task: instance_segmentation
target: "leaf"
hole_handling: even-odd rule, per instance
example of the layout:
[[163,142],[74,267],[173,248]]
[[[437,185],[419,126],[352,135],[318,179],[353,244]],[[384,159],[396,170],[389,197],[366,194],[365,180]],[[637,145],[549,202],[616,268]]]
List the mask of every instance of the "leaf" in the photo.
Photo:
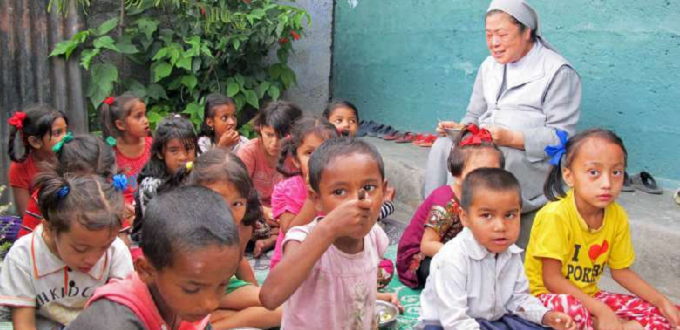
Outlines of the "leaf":
[[277,56],[280,62],[282,63],[286,63],[288,62],[289,54],[288,49],[282,47],[277,50]]
[[165,90],[161,85],[157,84],[152,84],[148,86],[147,91],[147,95],[151,98],[158,100],[163,99],[168,99],[168,97]]
[[51,57],[64,55],[67,61],[72,52],[77,48],[79,44],[78,43],[71,40],[64,40],[66,41],[59,42],[55,48],[50,54],[49,56]]
[[258,96],[260,99],[264,98],[265,93],[267,92],[270,86],[270,83],[266,81],[263,81],[259,86],[260,92],[258,95]]
[[119,50],[122,53],[128,55],[135,54],[139,52],[135,45],[133,44],[132,43],[130,38],[126,36],[122,38],[117,42],[116,46]]
[[154,74],[154,82],[157,82],[164,78],[168,76],[172,73],[172,65],[169,63],[165,62],[161,62],[157,64],[153,70]]
[[181,84],[185,85],[188,88],[192,90],[194,89],[198,82],[196,76],[192,75],[186,75],[181,78]]
[[86,41],[90,34],[91,33],[90,30],[84,30],[75,34],[71,39],[72,40],[78,43],[83,43]]
[[279,64],[274,64],[269,67],[269,75],[274,79],[278,79],[281,75],[281,65]]
[[247,103],[251,105],[256,109],[259,109],[259,100],[254,90],[245,90],[244,93],[245,94]]
[[147,91],[144,85],[138,81],[134,79],[130,79],[125,82],[125,86],[126,90],[130,91],[140,98],[145,98],[147,95]]
[[243,88],[245,83],[245,78],[240,74],[236,74],[234,78],[241,88]]
[[233,43],[235,51],[236,50],[238,50],[240,48],[241,42],[239,39],[235,39]]
[[234,82],[230,82],[227,86],[227,96],[232,98],[239,92],[240,88],[239,84]]
[[103,36],[94,40],[93,45],[96,48],[100,49],[104,48],[105,49],[109,49],[117,52],[121,52],[120,51],[116,46],[114,40],[109,36]]
[[113,88],[113,83],[118,80],[118,70],[112,63],[105,63],[103,64],[94,64],[91,68],[91,82],[88,90],[88,94],[95,108],[97,108],[105,98],[109,96]]
[[182,57],[175,65],[176,67],[186,69],[184,70],[191,71],[192,67],[192,58],[190,57]]
[[286,89],[290,88],[292,86],[296,79],[294,71],[288,68],[285,68],[285,70],[282,70],[281,77],[281,79]]
[[268,93],[271,98],[275,101],[277,101],[280,95],[280,91],[278,87],[275,85],[271,85],[269,88]]
[[141,32],[145,35],[147,39],[152,39],[152,37],[153,33],[157,31],[159,23],[157,20],[146,17],[138,20],[137,21],[137,25],[140,31]]
[[119,18],[115,17],[111,19],[110,19],[99,25],[94,32],[94,34],[98,36],[102,36],[109,33],[111,31],[118,25],[118,19]]
[[152,61],[156,61],[162,59],[167,56],[167,53],[168,49],[164,47],[164,48],[159,49],[152,59]]
[[100,53],[100,49],[88,49],[84,51],[83,51],[81,55],[81,64],[85,70],[89,70],[89,69],[92,59]]
[[157,123],[161,121],[162,120],[162,116],[156,112],[149,112],[146,114],[147,118],[147,119],[151,125],[155,127]]
[[201,59],[198,57],[197,57],[193,59],[192,68],[192,72],[197,73],[198,73],[201,67],[201,63],[202,63]]
[[246,103],[246,102],[245,98],[243,94],[238,94],[234,99],[234,100],[236,104],[237,111],[241,111]]
[[190,116],[191,120],[194,124],[198,123],[199,125],[203,120],[202,116],[203,112],[203,107],[199,104],[195,102],[194,102],[187,104],[186,108],[182,112],[182,113],[191,115]]

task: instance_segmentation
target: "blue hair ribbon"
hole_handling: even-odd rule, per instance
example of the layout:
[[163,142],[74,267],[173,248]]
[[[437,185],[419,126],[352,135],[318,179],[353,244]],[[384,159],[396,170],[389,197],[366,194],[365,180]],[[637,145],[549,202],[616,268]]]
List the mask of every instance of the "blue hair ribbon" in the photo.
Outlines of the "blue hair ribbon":
[[62,199],[69,194],[70,190],[69,186],[65,185],[64,184],[57,192],[57,197],[60,199]]
[[51,150],[56,153],[57,152],[58,152],[62,149],[63,145],[72,141],[73,140],[73,136],[72,132],[68,131],[61,140],[52,147]]
[[559,139],[560,143],[556,145],[551,145],[546,147],[545,151],[550,158],[548,161],[548,163],[554,166],[559,166],[561,159],[566,152],[566,145],[568,141],[568,134],[565,130],[555,129],[555,133]]
[[117,141],[114,137],[110,136],[106,138],[105,141],[109,146],[114,147],[116,145]]
[[112,184],[114,188],[118,191],[123,191],[127,188],[128,184],[128,180],[126,176],[125,175],[121,173],[122,174],[117,174],[113,176],[112,180]]

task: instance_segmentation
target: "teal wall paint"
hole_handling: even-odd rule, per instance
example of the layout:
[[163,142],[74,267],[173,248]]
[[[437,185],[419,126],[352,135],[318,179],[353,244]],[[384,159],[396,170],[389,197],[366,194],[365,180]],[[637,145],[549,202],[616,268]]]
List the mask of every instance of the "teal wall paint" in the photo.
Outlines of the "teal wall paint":
[[[579,129],[598,126],[613,129],[623,137],[630,154],[629,172],[647,170],[657,176],[680,181],[680,2],[668,0],[609,0],[529,1],[541,15],[543,34],[573,65],[582,77],[583,89],[582,114]],[[479,64],[488,56],[484,34],[484,14],[489,2],[476,0],[358,0],[355,7],[347,0],[336,0],[333,78],[333,96],[357,102],[362,119],[372,119],[391,124],[399,128],[420,131],[433,130],[438,118],[459,120],[464,114]]]

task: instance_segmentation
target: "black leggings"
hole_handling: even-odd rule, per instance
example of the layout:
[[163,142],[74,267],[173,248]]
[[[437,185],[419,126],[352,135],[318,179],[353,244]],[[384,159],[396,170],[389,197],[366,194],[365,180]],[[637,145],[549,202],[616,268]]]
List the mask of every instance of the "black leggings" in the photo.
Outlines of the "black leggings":
[[430,266],[432,258],[428,257],[427,257],[421,261],[419,267],[417,271],[417,276],[419,287],[419,288],[423,288],[425,285],[428,275],[429,277],[430,270]]

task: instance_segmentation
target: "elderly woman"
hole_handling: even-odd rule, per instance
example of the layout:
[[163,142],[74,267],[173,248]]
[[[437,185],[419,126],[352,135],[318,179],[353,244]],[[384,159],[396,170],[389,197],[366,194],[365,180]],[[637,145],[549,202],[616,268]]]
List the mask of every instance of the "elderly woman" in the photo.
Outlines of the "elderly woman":
[[429,154],[424,189],[425,196],[438,187],[452,180],[446,169],[446,160],[452,146],[451,138],[445,138],[444,128],[455,128],[468,123],[475,123],[489,130],[495,143],[502,149],[506,158],[506,168],[518,178],[522,187],[523,212],[533,211],[547,203],[541,188],[549,171],[548,157],[545,151],[546,146],[560,144],[556,129],[563,130],[573,135],[580,114],[581,84],[579,76],[568,62],[542,37],[537,13],[523,0],[493,0],[489,6],[486,16],[486,41],[490,54],[480,66],[465,117],[458,123],[448,121],[440,122],[436,130],[441,137],[436,141]]

